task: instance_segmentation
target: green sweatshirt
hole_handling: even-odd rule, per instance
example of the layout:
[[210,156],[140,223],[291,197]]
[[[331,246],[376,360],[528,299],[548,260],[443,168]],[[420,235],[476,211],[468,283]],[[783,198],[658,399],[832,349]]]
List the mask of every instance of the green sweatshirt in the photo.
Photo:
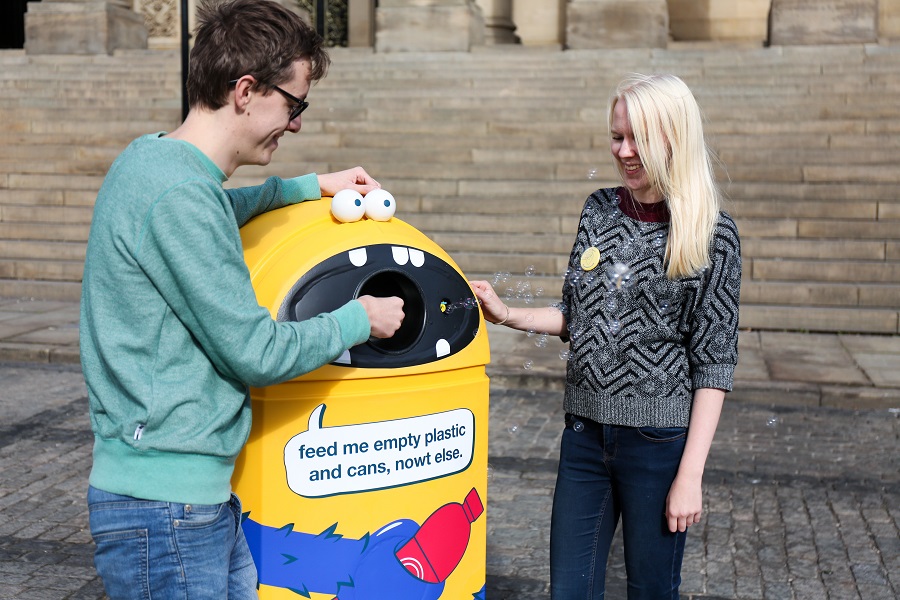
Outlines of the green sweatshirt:
[[289,380],[335,359],[345,350],[367,339],[371,328],[363,306],[354,300],[335,311],[303,322],[276,322],[257,301],[243,254],[238,228],[256,215],[294,203],[321,197],[315,174],[288,180],[271,177],[261,186],[224,190],[225,174],[193,145],[154,134],[138,138],[115,160],[98,194],[87,249],[81,301],[81,360],[89,395],[91,420],[95,439],[90,484],[102,490],[144,499],[209,505],[228,501],[234,462],[247,439],[251,420],[248,386],[266,386]]

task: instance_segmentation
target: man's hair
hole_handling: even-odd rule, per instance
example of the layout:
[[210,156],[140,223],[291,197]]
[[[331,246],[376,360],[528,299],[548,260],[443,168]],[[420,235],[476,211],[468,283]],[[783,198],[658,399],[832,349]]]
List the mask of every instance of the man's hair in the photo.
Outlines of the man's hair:
[[330,62],[322,37],[296,14],[276,2],[268,0],[201,0],[197,13],[198,25],[196,30],[194,47],[190,55],[187,93],[190,106],[215,110],[225,105],[231,87],[228,82],[246,75],[252,75],[256,80],[255,88],[271,93],[273,87],[289,80],[293,75],[292,67],[297,60],[308,60],[310,64],[310,81],[317,81],[325,76]]

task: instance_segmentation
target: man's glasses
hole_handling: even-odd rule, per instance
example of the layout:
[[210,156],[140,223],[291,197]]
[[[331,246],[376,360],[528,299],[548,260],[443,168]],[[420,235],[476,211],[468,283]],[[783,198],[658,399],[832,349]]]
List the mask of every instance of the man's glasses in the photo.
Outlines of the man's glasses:
[[[289,114],[289,122],[297,118],[310,104],[306,101],[298,98],[292,95],[278,86],[272,85],[271,87],[292,103],[294,104]],[[228,82],[229,87],[236,84],[238,80],[236,79]]]

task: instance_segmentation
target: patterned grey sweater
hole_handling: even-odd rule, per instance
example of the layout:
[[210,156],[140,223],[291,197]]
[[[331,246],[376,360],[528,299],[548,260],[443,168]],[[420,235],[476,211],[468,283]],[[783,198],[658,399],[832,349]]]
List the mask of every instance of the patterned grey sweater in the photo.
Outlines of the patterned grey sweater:
[[[570,346],[564,407],[567,412],[601,423],[637,427],[688,427],[694,389],[715,388],[731,391],[737,358],[737,337],[741,275],[740,243],[736,225],[727,213],[720,213],[711,250],[711,265],[695,275],[671,281],[665,278],[663,259],[670,224],[638,221],[620,211],[615,188],[594,191],[584,205],[563,291],[562,310],[568,323]],[[597,253],[589,248],[599,249],[599,262],[592,268]]]

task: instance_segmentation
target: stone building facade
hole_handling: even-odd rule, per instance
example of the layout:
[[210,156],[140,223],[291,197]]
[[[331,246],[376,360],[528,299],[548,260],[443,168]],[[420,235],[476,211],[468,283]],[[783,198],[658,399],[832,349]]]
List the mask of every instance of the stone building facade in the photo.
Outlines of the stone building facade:
[[[900,0],[662,0],[432,0],[277,0],[316,22],[315,11],[332,3],[340,6],[341,46],[372,47],[379,52],[412,51],[466,51],[475,46],[505,44],[571,49],[618,47],[665,47],[674,42],[713,42],[784,45],[892,42],[900,39]],[[115,48],[176,47],[181,43],[181,5],[193,14],[197,0],[46,0],[28,2],[25,18],[25,50],[30,53],[111,53]]]

